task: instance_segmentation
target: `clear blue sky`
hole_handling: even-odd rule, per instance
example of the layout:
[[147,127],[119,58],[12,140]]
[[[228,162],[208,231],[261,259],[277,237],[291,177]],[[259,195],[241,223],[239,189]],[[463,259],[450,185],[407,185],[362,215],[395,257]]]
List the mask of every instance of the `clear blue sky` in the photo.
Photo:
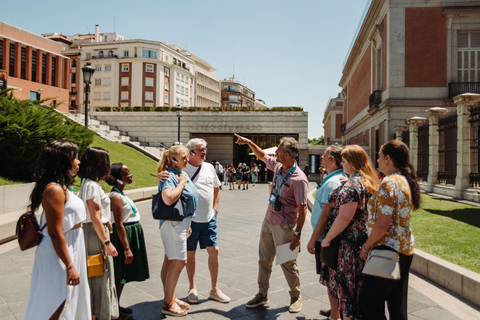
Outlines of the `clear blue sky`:
[[256,92],[256,97],[265,100],[268,106],[302,106],[309,114],[309,139],[323,135],[323,114],[329,98],[337,95],[340,90],[338,83],[341,77],[344,60],[368,0],[236,0],[195,0],[109,1],[103,0],[89,1],[20,0],[16,1],[2,1],[0,20],[15,26],[37,34],[55,32],[71,35],[78,33],[94,32],[95,23],[100,25],[100,32],[113,32],[115,16],[116,31],[129,39],[143,39],[168,42],[183,47],[212,65],[217,70],[215,74],[222,79],[232,76],[235,63],[235,78]]

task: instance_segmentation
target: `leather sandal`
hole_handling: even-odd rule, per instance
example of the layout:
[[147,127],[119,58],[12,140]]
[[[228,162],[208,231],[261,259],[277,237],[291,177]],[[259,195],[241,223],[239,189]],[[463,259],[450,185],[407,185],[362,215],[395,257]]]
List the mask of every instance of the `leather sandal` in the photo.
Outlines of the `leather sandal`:
[[319,314],[326,317],[329,317],[331,313],[331,310],[320,310]]
[[180,307],[184,309],[188,309],[190,308],[190,304],[179,299],[175,297],[175,301]]
[[[169,315],[173,316],[178,317],[184,316],[188,314],[188,312],[187,310],[182,308],[177,304],[176,303],[176,297],[173,297],[172,301],[169,304],[165,304],[165,301],[162,308],[162,314]],[[175,308],[174,305],[177,305],[178,307],[179,308]]]

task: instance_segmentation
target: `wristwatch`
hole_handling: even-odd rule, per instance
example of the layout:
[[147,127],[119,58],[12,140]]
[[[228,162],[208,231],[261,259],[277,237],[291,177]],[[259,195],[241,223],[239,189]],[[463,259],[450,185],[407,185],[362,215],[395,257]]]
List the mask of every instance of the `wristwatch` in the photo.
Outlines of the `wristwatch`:
[[110,240],[106,240],[103,244],[106,246],[112,242]]
[[295,231],[294,234],[300,238],[301,236],[301,232],[299,232]]

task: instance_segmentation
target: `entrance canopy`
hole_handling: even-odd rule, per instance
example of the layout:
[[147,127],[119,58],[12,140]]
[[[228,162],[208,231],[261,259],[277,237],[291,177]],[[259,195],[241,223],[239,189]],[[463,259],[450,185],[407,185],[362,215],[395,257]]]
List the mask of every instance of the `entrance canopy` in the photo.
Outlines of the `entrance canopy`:
[[[268,148],[263,150],[267,155],[275,155],[275,153],[277,149],[276,145],[275,147]],[[252,153],[249,153],[249,155],[254,155],[253,151]]]

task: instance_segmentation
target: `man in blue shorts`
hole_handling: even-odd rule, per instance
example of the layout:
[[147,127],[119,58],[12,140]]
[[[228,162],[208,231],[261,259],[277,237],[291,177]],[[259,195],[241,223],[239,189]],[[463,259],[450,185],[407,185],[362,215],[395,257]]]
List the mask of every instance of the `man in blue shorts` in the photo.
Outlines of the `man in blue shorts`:
[[217,242],[217,221],[219,198],[219,191],[220,183],[215,169],[213,165],[205,161],[207,150],[207,142],[203,139],[194,138],[190,140],[186,146],[190,153],[189,164],[185,170],[199,191],[199,196],[196,213],[191,223],[192,234],[187,238],[187,273],[189,280],[189,290],[187,299],[190,304],[198,303],[199,299],[195,281],[195,256],[198,243],[201,249],[206,249],[208,253],[208,262],[212,285],[209,296],[210,299],[224,303],[230,302],[230,298],[221,291],[218,286],[219,260],[219,248]]

